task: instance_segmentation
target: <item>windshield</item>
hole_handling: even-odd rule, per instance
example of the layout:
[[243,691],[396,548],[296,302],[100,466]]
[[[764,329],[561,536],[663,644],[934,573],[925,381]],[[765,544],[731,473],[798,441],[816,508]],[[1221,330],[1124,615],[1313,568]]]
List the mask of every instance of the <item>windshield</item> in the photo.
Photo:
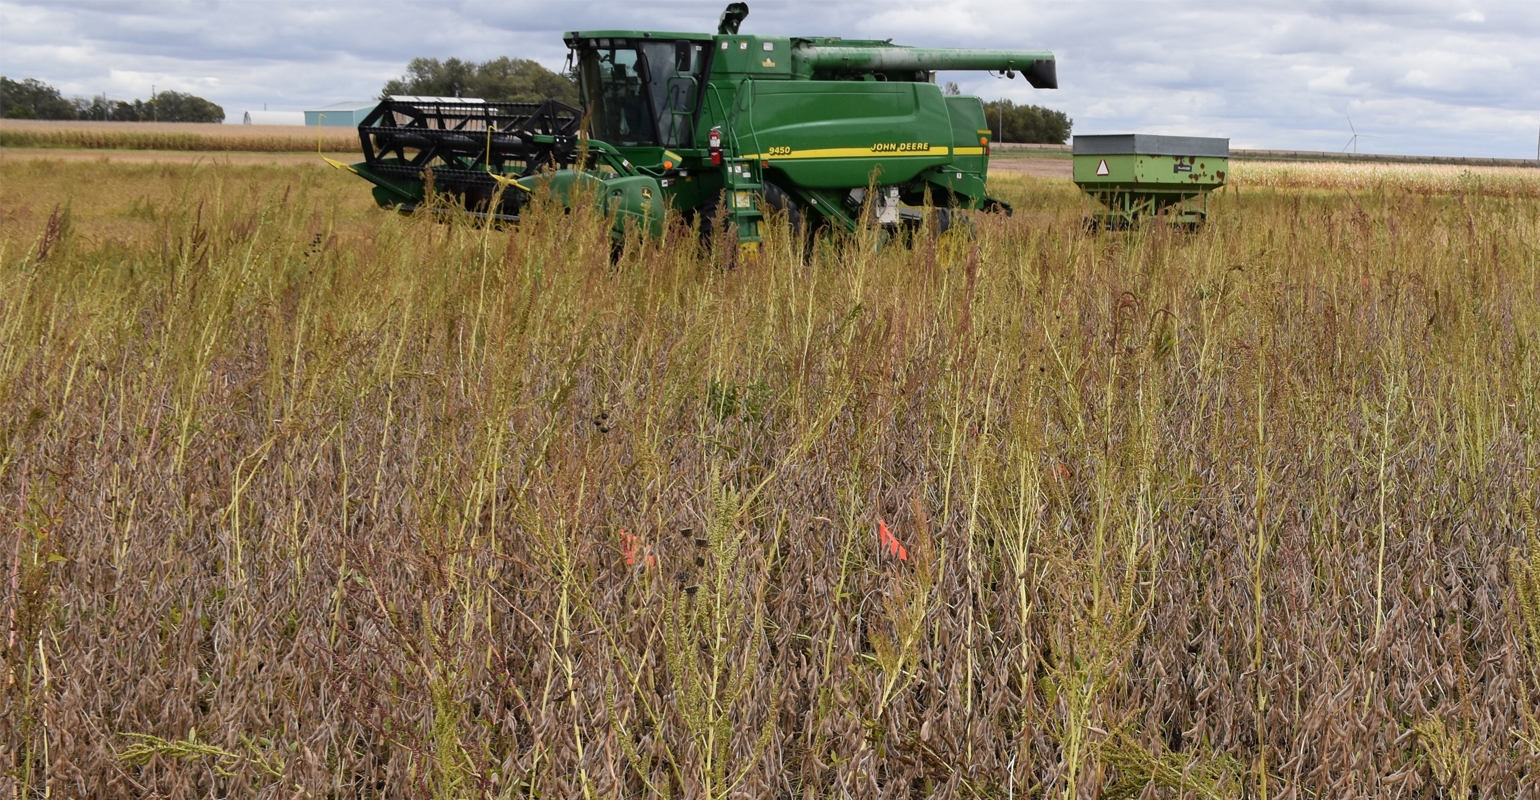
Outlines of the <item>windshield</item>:
[[592,40],[580,51],[579,70],[581,85],[590,118],[590,135],[618,146],[692,147],[692,127],[706,52],[702,45],[694,42],[645,41],[634,47],[628,41]]
[[646,42],[641,45],[652,78],[649,87],[659,134],[666,147],[692,147],[692,132],[696,102],[699,94],[705,50],[701,44],[685,41],[675,42]]

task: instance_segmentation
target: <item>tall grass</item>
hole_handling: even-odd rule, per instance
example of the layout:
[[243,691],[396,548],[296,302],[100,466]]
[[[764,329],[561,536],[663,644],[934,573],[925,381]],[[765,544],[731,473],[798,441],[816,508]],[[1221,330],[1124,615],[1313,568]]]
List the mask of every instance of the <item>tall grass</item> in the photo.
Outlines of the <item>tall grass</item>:
[[[0,507],[5,515],[4,792],[23,796],[820,797],[1514,797],[1532,793],[1540,764],[1537,492],[1540,488],[1540,205],[1528,196],[1376,189],[1349,195],[1262,188],[1219,196],[1205,231],[1085,235],[1078,199],[1050,182],[1002,183],[1022,213],[978,222],[976,234],[877,249],[869,242],[819,244],[808,261],[778,228],[759,262],[725,270],[681,227],[612,261],[602,220],[538,210],[513,232],[338,210],[322,187],[285,173],[256,194],[156,167],[188,188],[154,217],[157,236],[99,236],[61,210],[0,250]],[[879,520],[906,546],[903,559],[877,537]]]

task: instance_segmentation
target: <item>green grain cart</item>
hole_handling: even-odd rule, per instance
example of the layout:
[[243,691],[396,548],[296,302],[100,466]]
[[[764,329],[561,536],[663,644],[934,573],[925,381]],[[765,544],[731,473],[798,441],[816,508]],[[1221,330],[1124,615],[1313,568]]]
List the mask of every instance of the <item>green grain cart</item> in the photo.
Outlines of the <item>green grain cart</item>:
[[455,198],[466,213],[515,222],[532,195],[547,191],[570,206],[596,197],[613,216],[617,241],[631,228],[657,235],[669,206],[700,222],[706,232],[723,220],[735,230],[742,253],[756,254],[765,210],[782,211],[798,226],[855,231],[862,226],[917,226],[927,205],[935,210],[934,224],[945,230],[957,209],[1010,211],[1009,206],[986,193],[990,135],[978,97],[945,95],[933,81],[937,70],[982,70],[1023,77],[1036,88],[1057,88],[1054,56],[1048,52],[920,49],[873,41],[753,35],[739,32],[749,7],[729,4],[715,34],[612,30],[574,31],[564,36],[580,84],[582,109],[555,103],[515,103],[456,98],[389,97],[358,125],[365,161],[346,167],[374,184],[380,205],[408,212],[419,209],[432,192]]
[[1128,229],[1151,217],[1191,228],[1206,221],[1208,193],[1226,183],[1230,140],[1220,138],[1137,134],[1074,136],[1072,148],[1074,181],[1102,206],[1088,221],[1090,229]]

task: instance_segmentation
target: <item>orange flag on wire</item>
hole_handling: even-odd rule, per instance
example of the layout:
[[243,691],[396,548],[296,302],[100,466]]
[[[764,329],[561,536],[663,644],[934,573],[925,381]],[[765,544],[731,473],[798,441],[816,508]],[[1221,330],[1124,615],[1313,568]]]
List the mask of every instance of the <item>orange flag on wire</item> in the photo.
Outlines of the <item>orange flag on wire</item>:
[[880,547],[887,550],[890,554],[895,556],[902,561],[907,561],[907,550],[890,531],[884,520],[879,519],[878,535]]

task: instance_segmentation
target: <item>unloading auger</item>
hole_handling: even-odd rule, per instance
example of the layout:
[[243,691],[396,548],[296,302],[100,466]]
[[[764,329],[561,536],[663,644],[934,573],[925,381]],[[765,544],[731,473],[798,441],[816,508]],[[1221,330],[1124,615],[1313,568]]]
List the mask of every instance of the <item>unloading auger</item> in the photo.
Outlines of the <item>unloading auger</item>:
[[1023,76],[1034,88],[1057,89],[1055,58],[1050,52],[911,48],[884,41],[743,34],[747,3],[729,4],[715,34],[617,30],[573,31],[564,36],[579,83],[582,109],[555,102],[521,103],[434,97],[387,97],[358,125],[364,160],[350,168],[375,185],[374,196],[382,206],[413,212],[434,192],[452,196],[470,214],[514,222],[533,194],[544,191],[568,205],[595,197],[612,215],[617,239],[633,228],[660,234],[667,207],[710,226],[721,218],[734,228],[742,252],[756,254],[765,209],[784,211],[798,224],[854,231],[865,225],[917,225],[927,204],[944,230],[956,210],[1011,210],[985,190],[991,141],[980,100],[975,96],[945,95],[934,81],[939,70],[976,70]]

